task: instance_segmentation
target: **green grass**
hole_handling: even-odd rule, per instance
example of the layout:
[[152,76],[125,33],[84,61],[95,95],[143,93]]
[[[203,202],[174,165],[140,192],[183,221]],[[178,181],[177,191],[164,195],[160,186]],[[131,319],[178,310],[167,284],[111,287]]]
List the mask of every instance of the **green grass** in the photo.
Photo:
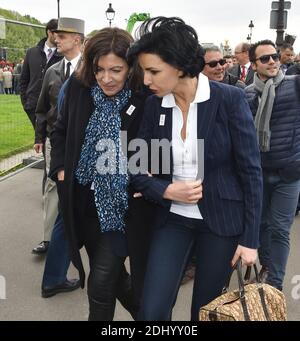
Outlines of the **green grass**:
[[31,124],[27,116],[23,109],[19,96],[15,95],[0,95],[0,160],[28,149],[32,147],[34,142],[34,132]]

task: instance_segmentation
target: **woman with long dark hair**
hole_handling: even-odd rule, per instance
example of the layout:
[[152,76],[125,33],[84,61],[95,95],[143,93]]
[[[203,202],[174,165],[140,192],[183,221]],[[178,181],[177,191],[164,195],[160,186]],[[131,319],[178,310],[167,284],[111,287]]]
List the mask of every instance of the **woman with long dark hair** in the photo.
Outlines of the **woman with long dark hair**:
[[[128,32],[117,28],[104,28],[88,40],[85,46],[81,68],[68,82],[65,89],[59,117],[51,137],[52,149],[52,158],[50,176],[57,180],[60,202],[74,265],[79,270],[82,288],[85,276],[79,250],[84,245],[89,258],[90,270],[88,280],[89,320],[113,320],[116,298],[135,317],[142,288],[150,233],[151,213],[151,206],[141,198],[134,199],[130,190],[125,157],[126,143],[121,138],[121,131],[126,131],[128,142],[136,136],[140,123],[146,97],[138,81],[139,74],[134,73],[134,69],[130,68],[126,60],[126,53],[133,40]],[[132,279],[126,271],[124,260],[129,253]]]

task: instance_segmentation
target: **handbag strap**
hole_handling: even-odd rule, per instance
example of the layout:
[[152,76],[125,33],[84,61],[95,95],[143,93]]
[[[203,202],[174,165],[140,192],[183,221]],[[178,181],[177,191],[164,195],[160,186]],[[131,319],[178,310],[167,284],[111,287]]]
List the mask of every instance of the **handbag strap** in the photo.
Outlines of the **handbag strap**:
[[[242,268],[242,262],[241,257],[234,266],[231,271],[226,285],[223,289],[223,293],[228,292],[229,286],[231,281],[232,275],[235,271],[237,271],[237,275],[239,288],[239,295],[242,307],[245,320],[246,321],[250,321],[250,317],[247,306],[245,296],[245,281],[249,281],[252,267],[254,268],[256,283],[260,284],[262,282],[259,278],[258,272],[256,264],[252,266],[248,266],[246,272],[245,276],[243,281]],[[265,299],[264,291],[263,287],[259,286],[258,289],[259,294],[264,313],[267,321],[271,321],[270,317]]]
[[239,287],[239,294],[241,305],[242,305],[243,313],[245,321],[250,321],[250,317],[247,306],[245,296],[245,286],[242,275],[242,262],[240,258],[234,267],[234,269],[231,274],[232,276],[233,271],[236,270],[237,272],[238,281]]
[[258,270],[256,264],[252,265],[254,266],[247,266],[246,272],[244,278],[244,282],[249,282],[251,274],[252,268],[254,269],[255,279],[256,279],[256,283],[261,283],[261,280],[259,276]]
[[244,294],[244,290],[245,282],[249,282],[250,278],[252,267],[254,270],[256,283],[261,283],[261,281],[259,278],[258,270],[256,264],[252,266],[247,266],[247,268],[244,279],[243,281],[242,270],[242,262],[241,258],[240,258],[233,267],[228,277],[228,279],[223,289],[222,293],[228,292],[232,276],[235,270],[236,272],[237,270],[239,289],[240,289],[240,293],[243,292]]

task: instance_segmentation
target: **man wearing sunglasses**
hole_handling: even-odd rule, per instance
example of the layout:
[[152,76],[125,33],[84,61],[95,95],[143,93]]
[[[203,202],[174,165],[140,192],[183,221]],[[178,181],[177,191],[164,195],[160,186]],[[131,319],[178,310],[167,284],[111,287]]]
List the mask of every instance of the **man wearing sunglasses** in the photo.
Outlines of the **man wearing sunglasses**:
[[259,257],[262,267],[260,275],[268,283],[282,291],[286,265],[289,253],[289,239],[290,231],[297,205],[300,186],[300,76],[285,76],[280,69],[280,61],[274,43],[268,39],[252,45],[249,54],[253,69],[255,70],[254,83],[245,89],[247,99],[254,116],[261,155],[263,174],[263,210],[260,231],[260,242]]
[[237,86],[241,88],[245,87],[244,83],[239,81],[239,78],[231,74],[226,71],[226,64],[227,64],[226,60],[223,56],[221,50],[216,46],[212,46],[205,49],[205,54],[204,56],[205,64],[204,68],[202,72],[205,75],[211,80],[219,82],[222,82],[226,84]]

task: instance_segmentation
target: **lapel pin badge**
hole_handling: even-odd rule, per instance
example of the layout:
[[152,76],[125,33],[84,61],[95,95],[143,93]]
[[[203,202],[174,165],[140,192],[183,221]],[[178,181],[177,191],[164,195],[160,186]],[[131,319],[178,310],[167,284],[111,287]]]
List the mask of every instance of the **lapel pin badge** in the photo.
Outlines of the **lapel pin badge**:
[[162,114],[161,113],[160,118],[159,126],[165,126],[165,123],[166,115]]
[[127,115],[131,116],[135,110],[137,108],[135,106],[131,105],[126,112]]

